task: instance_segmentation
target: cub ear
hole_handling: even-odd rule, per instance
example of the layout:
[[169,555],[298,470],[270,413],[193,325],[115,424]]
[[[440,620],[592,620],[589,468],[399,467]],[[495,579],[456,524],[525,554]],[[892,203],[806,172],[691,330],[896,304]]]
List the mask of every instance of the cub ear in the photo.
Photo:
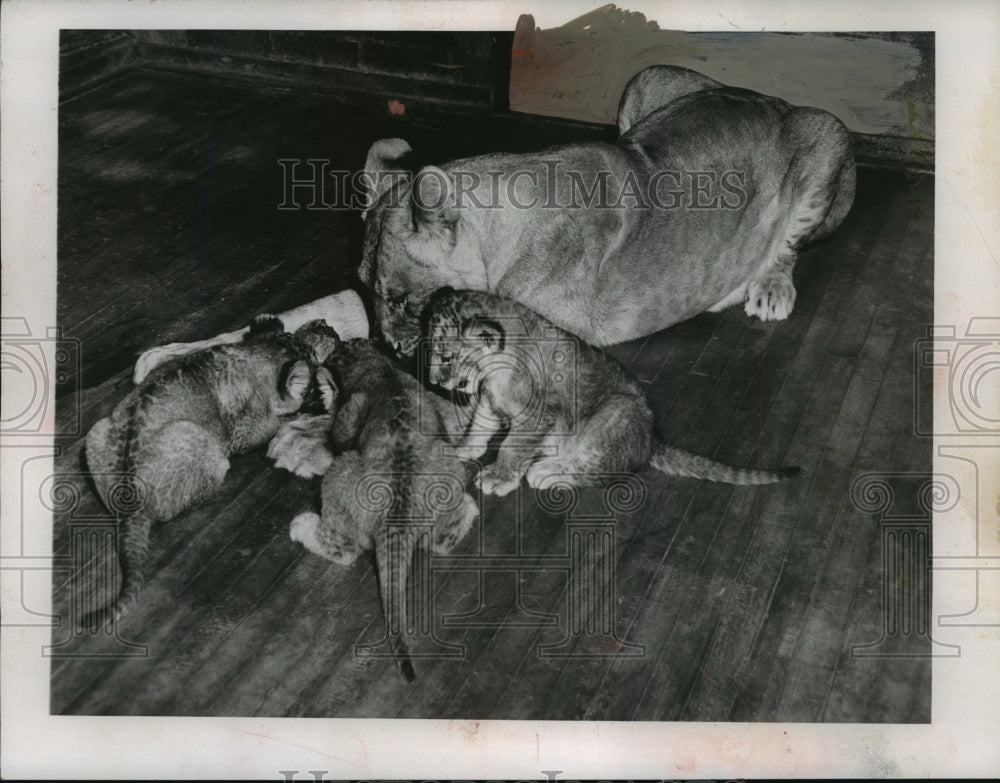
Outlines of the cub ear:
[[475,318],[470,321],[469,325],[465,331],[466,335],[472,337],[480,342],[492,351],[503,351],[505,347],[505,332],[500,323],[493,319]]
[[299,327],[294,334],[298,337],[312,349],[316,364],[322,364],[331,355],[340,349],[341,341],[336,331],[326,323],[325,319],[315,319]]
[[449,175],[436,166],[425,166],[414,177],[411,194],[414,223],[445,231],[454,239],[454,229],[459,217],[454,184]]
[[327,324],[324,318],[318,318],[309,321],[303,324],[295,330],[295,334],[303,334],[311,332],[315,332],[319,333],[324,332],[336,334],[335,330]]
[[434,290],[427,299],[427,303],[426,312],[430,313],[446,306],[449,300],[455,293],[455,289],[450,286],[444,286]]
[[[456,290],[450,286],[445,286],[434,290],[427,298],[421,314],[421,328],[425,333],[430,334],[431,324],[440,322],[446,311],[450,310],[450,301]],[[461,320],[456,325],[461,327]]]
[[368,152],[361,183],[362,197],[365,207],[361,215],[363,220],[385,192],[389,190],[396,181],[405,177],[409,170],[405,165],[403,159],[413,150],[405,140],[397,138],[375,140]]
[[262,314],[255,317],[249,324],[248,331],[243,338],[247,340],[255,339],[259,337],[284,332],[284,325],[280,318],[272,315]]
[[339,390],[328,368],[320,366],[316,372],[316,381],[322,403],[325,410],[329,413],[333,414]]
[[303,403],[311,381],[311,371],[308,363],[303,360],[298,360],[286,363],[282,370],[282,375],[279,381],[279,388],[283,400],[295,406],[295,410]]

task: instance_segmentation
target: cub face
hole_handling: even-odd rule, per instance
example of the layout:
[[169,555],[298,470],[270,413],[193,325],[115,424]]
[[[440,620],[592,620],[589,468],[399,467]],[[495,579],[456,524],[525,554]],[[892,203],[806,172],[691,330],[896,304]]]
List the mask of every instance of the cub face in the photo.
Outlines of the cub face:
[[429,381],[446,389],[457,389],[474,395],[478,393],[483,383],[501,371],[509,371],[510,365],[505,356],[505,337],[503,329],[497,322],[490,319],[475,317],[461,323],[453,316],[434,314],[428,324],[429,346]]

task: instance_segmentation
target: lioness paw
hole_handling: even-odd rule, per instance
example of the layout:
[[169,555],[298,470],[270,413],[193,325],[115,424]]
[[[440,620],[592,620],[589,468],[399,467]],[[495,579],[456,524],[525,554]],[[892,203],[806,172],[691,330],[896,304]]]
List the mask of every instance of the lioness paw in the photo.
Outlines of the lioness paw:
[[745,312],[750,316],[756,316],[763,321],[785,320],[791,314],[796,298],[796,293],[793,283],[787,274],[782,273],[769,276],[760,281],[753,282],[748,286],[745,307]]
[[324,414],[301,416],[282,425],[268,445],[267,456],[274,461],[276,467],[287,470],[300,477],[307,478],[324,474],[332,462],[332,454],[328,444],[328,436],[333,416]]

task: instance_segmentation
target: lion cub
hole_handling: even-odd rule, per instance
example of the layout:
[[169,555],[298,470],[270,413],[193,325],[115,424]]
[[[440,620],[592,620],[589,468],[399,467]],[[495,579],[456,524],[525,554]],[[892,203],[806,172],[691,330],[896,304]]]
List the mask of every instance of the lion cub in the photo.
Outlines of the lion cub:
[[483,454],[489,441],[503,428],[509,428],[496,462],[480,472],[481,489],[488,494],[505,495],[517,487],[523,474],[532,488],[542,486],[550,476],[571,484],[588,484],[590,475],[640,470],[649,465],[665,473],[734,484],[768,484],[796,474],[799,469],[751,470],[735,468],[655,442],[653,416],[640,386],[617,361],[520,304],[490,293],[444,288],[433,294],[426,308],[430,383],[470,393],[476,401],[471,421],[457,451],[460,456],[474,460]]
[[242,343],[207,348],[169,361],[154,369],[115,409],[110,417],[99,420],[88,433],[85,447],[86,459],[98,493],[105,505],[119,517],[118,553],[123,577],[117,600],[109,607],[94,614],[92,621],[109,614],[117,620],[137,601],[144,579],[150,529],[153,521],[166,521],[208,497],[220,486],[230,466],[229,457],[265,443],[277,431],[283,416],[299,411],[312,382],[313,346],[323,342],[311,323],[294,335],[286,332],[280,319],[264,315],[254,319]]
[[336,452],[321,482],[321,514],[305,512],[292,519],[290,537],[322,557],[344,566],[353,563],[364,550],[374,549],[390,650],[407,682],[416,678],[407,643],[407,579],[419,530],[408,525],[429,525],[430,547],[437,554],[448,553],[465,536],[479,515],[478,505],[465,490],[465,466],[449,452],[440,436],[444,426],[437,405],[412,377],[399,370],[367,340],[357,339],[339,344],[316,373],[317,385],[333,418],[331,441]]

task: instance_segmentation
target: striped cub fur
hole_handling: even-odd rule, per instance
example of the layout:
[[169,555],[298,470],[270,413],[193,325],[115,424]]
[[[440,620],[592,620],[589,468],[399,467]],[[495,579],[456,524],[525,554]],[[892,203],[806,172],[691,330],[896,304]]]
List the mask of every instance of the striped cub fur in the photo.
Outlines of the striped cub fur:
[[315,334],[289,334],[277,318],[262,316],[255,319],[242,343],[212,347],[176,358],[157,367],[118,404],[111,416],[98,421],[86,435],[86,458],[98,495],[118,519],[118,553],[123,577],[116,601],[85,620],[90,623],[121,618],[138,599],[144,579],[151,524],[171,519],[216,492],[229,468],[229,457],[265,443],[277,431],[283,416],[299,411],[311,385]]
[[618,362],[515,301],[484,292],[445,289],[434,293],[426,310],[430,381],[445,388],[466,392],[476,400],[471,422],[457,450],[461,457],[477,459],[502,429],[508,429],[496,462],[480,472],[481,487],[485,493],[504,495],[515,489],[523,474],[531,487],[543,486],[548,478],[559,475],[561,482],[589,484],[588,476],[640,470],[649,465],[664,473],[734,484],[769,484],[796,474],[799,469],[753,470],[732,467],[658,443],[653,432],[653,416],[640,385]]
[[368,341],[359,339],[340,343],[317,373],[317,383],[332,417],[331,441],[336,453],[321,482],[321,513],[304,512],[292,520],[290,535],[311,551],[338,564],[349,565],[365,550],[375,550],[383,612],[387,622],[389,647],[403,676],[409,681],[416,679],[407,638],[412,618],[407,617],[407,580],[420,529],[429,530],[429,546],[437,555],[449,552],[465,536],[478,516],[478,505],[465,490],[466,468],[446,448],[439,436],[444,426],[436,404],[415,379],[399,370]]

